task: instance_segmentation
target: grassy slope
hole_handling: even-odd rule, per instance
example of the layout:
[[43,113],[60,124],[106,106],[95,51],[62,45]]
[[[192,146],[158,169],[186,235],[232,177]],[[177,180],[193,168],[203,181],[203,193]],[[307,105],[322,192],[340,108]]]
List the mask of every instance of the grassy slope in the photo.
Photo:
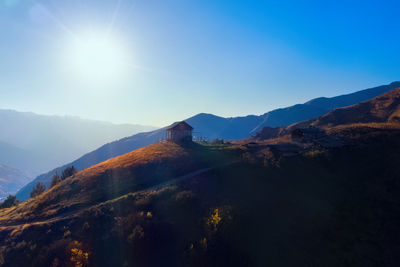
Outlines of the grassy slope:
[[299,128],[311,126],[324,128],[328,128],[341,125],[364,123],[395,123],[400,121],[400,87],[391,91],[367,101],[347,107],[336,109],[322,116],[292,125],[288,127],[289,131],[295,128]]
[[[195,128],[195,135],[211,139],[217,138],[228,139],[234,139],[245,138],[259,131],[261,127],[287,125],[323,114],[335,108],[346,106],[370,99],[376,96],[400,86],[400,82],[393,82],[393,83],[352,93],[331,98],[320,98],[314,99],[308,102],[281,109],[277,109],[260,116],[256,116],[252,115],[244,117],[224,118],[209,114],[202,113],[185,120]],[[99,163],[112,157],[115,157],[134,150],[157,142],[158,138],[163,138],[165,135],[165,128],[150,132],[137,134],[129,137],[106,144],[99,148],[66,165],[56,168],[35,178],[35,180],[23,187],[17,194],[17,198],[21,200],[25,200],[29,198],[29,193],[35,184],[39,181],[49,186],[51,178],[56,171],[60,173],[64,169],[68,166],[74,165],[79,170]]]
[[400,121],[400,88],[397,88],[382,95],[355,105],[335,109],[322,116],[296,123],[286,127],[270,128],[272,127],[264,127],[250,139],[257,140],[263,140],[270,139],[290,134],[294,130],[300,128],[318,127],[330,131],[336,128],[340,129],[347,128],[359,128],[361,127],[386,129],[397,128]]
[[[221,146],[200,146],[184,147],[168,143],[154,145],[105,162],[83,171],[36,199],[0,213],[0,244],[4,263],[17,265],[28,262],[35,266],[47,266],[55,262],[71,264],[72,248],[88,252],[88,260],[82,259],[86,266],[249,266],[394,266],[400,259],[396,253],[400,232],[397,228],[400,199],[398,177],[400,162],[397,152],[400,148],[400,131],[374,131],[354,137],[359,141],[356,145],[283,158],[267,157],[262,144],[237,147]],[[151,191],[136,191],[158,182],[209,166],[221,166],[186,180]],[[225,167],[221,163],[237,159],[238,152],[242,153],[240,161]]]
[[234,149],[224,149],[223,153],[216,147],[203,146],[193,143],[185,146],[169,142],[151,145],[106,161],[84,170],[65,180],[38,197],[24,202],[16,208],[0,211],[0,225],[13,224],[31,219],[38,220],[45,220],[67,212],[72,212],[122,195],[131,192],[137,191],[169,180],[203,168],[208,168],[228,162],[235,157]]

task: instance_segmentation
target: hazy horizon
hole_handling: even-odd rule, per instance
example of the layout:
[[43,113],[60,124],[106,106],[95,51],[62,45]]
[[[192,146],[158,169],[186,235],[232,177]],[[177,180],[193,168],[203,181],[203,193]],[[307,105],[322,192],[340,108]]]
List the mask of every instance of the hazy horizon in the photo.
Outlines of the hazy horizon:
[[[130,121],[113,121],[100,118],[90,118],[79,116],[81,115],[62,114],[48,113],[50,114],[40,113],[36,112],[27,110],[19,110],[11,108],[6,108],[0,107],[0,110],[7,110],[24,113],[31,113],[40,116],[49,116],[65,118],[75,118],[83,120],[87,120],[108,123],[119,125],[129,124],[132,125],[138,125],[150,127],[164,127],[169,125],[174,122],[190,118],[197,115],[201,113],[211,114],[217,116],[225,118],[238,117],[244,117],[250,115],[254,115],[259,116],[276,109],[284,108],[292,106],[292,105],[301,104],[319,97],[326,97],[328,98],[338,96],[338,95],[325,96],[321,95],[322,96],[317,96],[298,103],[292,103],[285,106],[278,107],[256,114],[253,113],[249,114],[237,114],[229,116],[224,116],[205,111],[190,115],[184,118],[180,117],[172,121],[161,122],[163,123],[158,125],[152,124],[144,124],[135,122],[134,120]],[[355,91],[354,90],[347,92],[343,93],[343,95],[348,94],[378,86],[389,84],[393,82],[398,82],[393,80],[392,82],[388,82],[384,84],[374,85]]]
[[236,2],[218,1],[189,2],[176,0],[166,2],[157,0],[149,1],[118,0],[114,1],[39,1],[1,0],[0,5],[0,33],[7,42],[0,43],[0,71],[2,78],[0,108],[31,112],[46,115],[76,116],[86,119],[123,123],[162,126],[202,113],[210,113],[224,117],[244,116],[251,114],[259,115],[274,109],[289,106],[322,96],[330,97],[397,81],[400,73],[397,63],[400,58],[396,45],[400,39],[397,33],[400,23],[395,16],[399,4],[393,1],[383,3],[365,2],[360,6],[356,2],[340,1],[332,4],[315,1],[295,1],[275,3],[271,1]]

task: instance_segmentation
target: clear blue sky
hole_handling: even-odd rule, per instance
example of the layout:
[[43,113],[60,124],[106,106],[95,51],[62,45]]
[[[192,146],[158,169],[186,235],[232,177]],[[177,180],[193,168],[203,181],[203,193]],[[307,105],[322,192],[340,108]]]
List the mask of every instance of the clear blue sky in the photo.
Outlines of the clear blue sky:
[[[201,112],[212,113],[225,117],[251,114],[261,114],[273,109],[303,102],[318,96],[332,96],[400,80],[400,21],[398,17],[400,6],[398,1],[254,1],[182,0],[55,0],[51,1],[29,0],[0,0],[0,107],[45,114],[74,115],[92,119],[163,126]],[[100,35],[108,40],[106,48],[91,47]],[[87,40],[88,46],[75,48],[74,40]],[[88,58],[90,63],[80,62]]]

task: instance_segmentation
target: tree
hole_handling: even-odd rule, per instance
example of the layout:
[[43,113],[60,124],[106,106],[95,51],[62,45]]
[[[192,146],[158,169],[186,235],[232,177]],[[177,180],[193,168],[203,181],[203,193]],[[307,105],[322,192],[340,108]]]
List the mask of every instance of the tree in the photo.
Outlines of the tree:
[[40,182],[38,182],[35,187],[34,187],[30,193],[31,198],[33,198],[40,195],[41,194],[46,190],[46,186]]
[[50,186],[50,188],[54,186],[60,182],[61,180],[61,179],[57,172],[53,175]]
[[68,167],[62,171],[61,180],[64,180],[69,177],[75,174],[76,172],[77,174],[77,171],[74,166],[70,166]]
[[7,208],[14,206],[15,206],[20,203],[19,200],[17,200],[16,196],[10,195],[9,195],[5,201],[0,204],[0,209]]

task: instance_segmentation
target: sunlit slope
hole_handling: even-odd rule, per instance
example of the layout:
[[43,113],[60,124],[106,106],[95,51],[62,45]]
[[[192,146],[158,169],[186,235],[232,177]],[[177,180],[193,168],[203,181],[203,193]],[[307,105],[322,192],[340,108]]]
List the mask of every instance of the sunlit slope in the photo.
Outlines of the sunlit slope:
[[391,91],[367,101],[352,106],[336,109],[322,116],[292,125],[288,127],[289,130],[294,128],[307,127],[309,126],[327,128],[341,125],[375,123],[386,123],[390,124],[395,123],[400,123],[400,87]]
[[[246,140],[229,144],[201,144],[180,145],[168,142],[155,144],[109,160],[82,171],[62,182],[42,195],[12,208],[0,211],[0,262],[7,266],[23,266],[27,261],[32,266],[53,266],[61,262],[68,266],[76,265],[74,259],[80,255],[84,266],[333,266],[395,266],[400,260],[397,250],[400,237],[399,220],[395,215],[400,213],[400,184],[397,179],[400,168],[400,129],[398,125],[398,90],[364,103],[339,110],[313,120],[304,126],[311,132],[296,136],[286,129],[277,129],[284,136],[268,140]],[[314,123],[325,131],[309,126]]]
[[120,196],[127,193],[144,189],[199,170],[206,169],[233,161],[236,156],[234,149],[220,149],[213,147],[200,145],[193,143],[182,145],[170,142],[165,142],[152,145],[106,161],[80,172],[60,183],[35,199],[31,199],[23,203],[14,209],[0,212],[0,225],[11,219],[20,220],[31,219],[48,219],[67,212],[74,212],[82,208]]
[[368,131],[368,129],[396,129],[400,128],[400,88],[398,88],[361,103],[341,108],[334,109],[326,114],[318,117],[293,124],[287,127],[276,127],[278,128],[264,127],[252,138],[257,140],[268,139],[290,135],[293,130],[298,129],[306,129],[311,127],[324,129],[329,133],[340,133],[341,135],[346,134],[347,130],[356,131]]
[[[224,118],[210,114],[201,113],[184,120],[194,127],[196,136],[211,139],[217,138],[224,139],[239,139],[246,138],[256,133],[264,126],[274,127],[283,125],[284,126],[325,114],[333,109],[355,104],[372,98],[394,89],[400,86],[400,82],[394,82],[390,84],[359,91],[350,94],[327,98],[323,97],[314,99],[302,104],[298,104],[290,107],[277,109],[266,113],[260,116],[252,115],[241,117]],[[53,174],[57,171],[60,173],[65,167],[73,165],[80,170],[99,163],[110,158],[118,156],[148,145],[156,143],[159,138],[165,137],[165,127],[151,132],[137,134],[129,137],[106,144],[99,148],[66,165],[59,167],[41,175],[18,192],[17,197],[21,200],[29,199],[29,193],[35,184],[39,181],[48,185]]]
[[[168,143],[157,144],[108,161],[81,172],[59,185],[42,196],[0,213],[0,253],[6,266],[23,266],[27,261],[32,266],[50,266],[56,262],[74,267],[73,255],[87,253],[83,266],[326,266],[376,266],[395,266],[400,259],[397,250],[400,233],[398,227],[399,219],[394,215],[400,212],[400,184],[398,180],[399,166],[400,132],[384,130],[372,135],[360,135],[352,145],[323,150],[318,145],[296,155],[275,154],[278,143],[270,147],[257,143],[247,143],[239,147],[225,146],[184,147]],[[173,183],[163,183],[181,177],[182,172],[196,174]]]

